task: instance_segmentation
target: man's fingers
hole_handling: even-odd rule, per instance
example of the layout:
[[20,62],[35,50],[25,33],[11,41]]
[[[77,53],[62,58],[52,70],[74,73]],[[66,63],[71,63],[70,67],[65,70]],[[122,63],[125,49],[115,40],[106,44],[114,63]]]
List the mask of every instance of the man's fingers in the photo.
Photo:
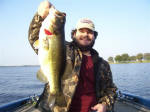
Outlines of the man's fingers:
[[44,0],[46,1],[41,2],[38,8],[38,15],[39,15],[43,18],[44,18],[48,15],[49,11],[49,10],[52,5],[48,0]]
[[43,4],[42,5],[46,8],[50,8],[52,4],[47,0],[43,1]]
[[106,112],[106,105],[104,104],[98,104],[93,107],[91,107],[91,109],[96,110],[98,112]]
[[91,107],[91,109],[96,110],[97,110],[99,106],[97,105],[93,106],[95,107]]

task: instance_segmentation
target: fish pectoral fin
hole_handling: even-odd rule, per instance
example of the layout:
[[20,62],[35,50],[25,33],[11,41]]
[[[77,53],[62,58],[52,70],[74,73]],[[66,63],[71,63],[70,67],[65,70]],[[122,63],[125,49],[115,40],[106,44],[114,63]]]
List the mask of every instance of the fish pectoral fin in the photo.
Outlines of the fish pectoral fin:
[[38,78],[41,82],[45,83],[49,82],[48,81],[47,77],[46,77],[41,69],[37,72],[37,80]]
[[33,43],[33,47],[36,49],[40,48],[39,47],[39,40],[37,40]]

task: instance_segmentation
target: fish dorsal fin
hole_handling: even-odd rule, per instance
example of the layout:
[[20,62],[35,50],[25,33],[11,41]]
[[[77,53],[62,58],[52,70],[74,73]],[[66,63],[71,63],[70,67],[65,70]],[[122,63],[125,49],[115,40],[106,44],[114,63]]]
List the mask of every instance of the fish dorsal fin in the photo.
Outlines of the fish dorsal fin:
[[37,40],[33,43],[33,47],[36,49],[40,48],[39,47],[39,40]]
[[48,81],[47,77],[46,77],[41,69],[37,72],[37,80],[38,78],[41,82],[45,83],[49,82]]

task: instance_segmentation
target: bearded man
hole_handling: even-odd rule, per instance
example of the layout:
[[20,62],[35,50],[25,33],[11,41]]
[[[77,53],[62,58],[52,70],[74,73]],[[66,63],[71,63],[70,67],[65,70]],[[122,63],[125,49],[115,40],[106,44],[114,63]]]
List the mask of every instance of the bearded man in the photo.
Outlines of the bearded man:
[[[81,18],[77,23],[75,28],[71,33],[72,42],[66,42],[66,63],[64,73],[61,80],[61,85],[65,99],[65,100],[58,102],[62,102],[62,105],[59,105],[55,104],[53,109],[51,109],[47,106],[44,105],[44,101],[48,96],[47,88],[49,88],[47,83],[46,85],[45,83],[45,88],[36,107],[40,110],[44,112],[50,111],[57,112],[100,112],[113,111],[113,107],[115,100],[116,92],[117,88],[113,82],[112,73],[109,65],[107,61],[106,61],[101,57],[100,57],[98,53],[94,48],[93,50],[93,46],[98,35],[97,30],[96,32],[94,22],[87,18]],[[33,48],[33,44],[39,37],[39,32],[41,25],[42,22],[48,14],[48,11],[51,5],[48,1],[45,1],[40,4],[37,12],[33,18],[29,29],[29,34],[28,38],[31,45],[35,52],[38,54],[38,50]]]

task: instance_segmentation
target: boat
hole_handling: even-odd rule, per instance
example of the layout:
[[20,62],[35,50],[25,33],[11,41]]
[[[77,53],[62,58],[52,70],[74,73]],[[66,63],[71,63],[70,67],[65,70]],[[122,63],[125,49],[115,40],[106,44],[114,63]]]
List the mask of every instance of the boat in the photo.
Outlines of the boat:
[[[146,99],[142,97],[130,94],[125,93],[121,93],[119,90],[118,95],[118,96],[114,106],[114,112],[150,112],[150,99]],[[25,98],[21,99],[5,104],[1,105],[0,108],[0,112],[38,112],[34,107],[39,98],[39,96],[34,96],[36,95]]]
[[119,90],[118,95],[118,96],[114,106],[114,112],[150,112],[150,99],[146,99],[142,97],[131,94],[125,93],[121,93]]

